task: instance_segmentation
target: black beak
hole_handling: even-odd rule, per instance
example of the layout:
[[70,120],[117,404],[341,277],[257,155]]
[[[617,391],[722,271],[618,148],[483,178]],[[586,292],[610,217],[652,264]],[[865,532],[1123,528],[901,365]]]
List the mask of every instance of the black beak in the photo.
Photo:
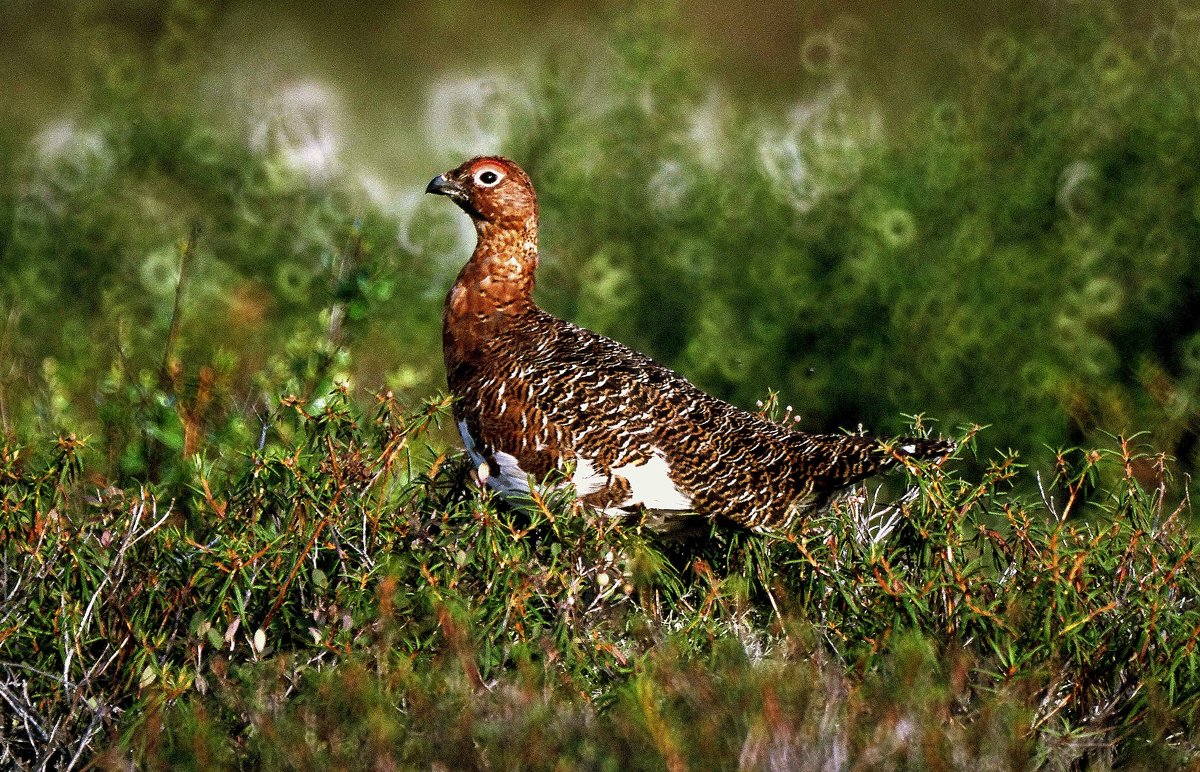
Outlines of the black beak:
[[432,179],[426,188],[426,193],[442,195],[447,196],[474,219],[479,220],[485,219],[471,202],[471,196],[469,192],[461,183],[442,174]]
[[425,193],[430,194],[446,195],[453,197],[463,195],[465,192],[457,182],[447,179],[445,175],[439,175],[431,180],[427,187]]

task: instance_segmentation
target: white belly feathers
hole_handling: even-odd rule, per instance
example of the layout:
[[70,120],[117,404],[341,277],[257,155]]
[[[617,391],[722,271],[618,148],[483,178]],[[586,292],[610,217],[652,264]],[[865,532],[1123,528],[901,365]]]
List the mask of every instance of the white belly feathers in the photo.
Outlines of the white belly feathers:
[[612,474],[626,479],[630,486],[630,498],[619,506],[626,508],[641,506],[649,510],[674,511],[687,511],[691,509],[691,499],[676,487],[669,474],[669,465],[663,452],[656,447],[653,451],[650,460],[641,465],[627,464],[613,469]]
[[[495,451],[492,458],[499,470],[496,474],[488,473],[487,484],[502,494],[524,493],[528,494],[530,490],[529,477],[520,467],[515,457],[502,451]],[[465,447],[474,465],[479,469],[490,461],[482,455],[469,432],[465,421],[459,420],[457,425]]]
[[[630,494],[626,501],[615,504],[614,509],[626,510],[642,507],[648,510],[685,512],[691,510],[691,499],[677,487],[670,477],[668,460],[660,449],[654,448],[649,460],[641,464],[629,463],[612,469],[610,474],[605,474],[588,458],[578,457],[570,482],[576,489],[576,495],[582,497],[609,487],[617,477],[628,481]],[[487,478],[488,485],[503,495],[518,493],[527,495],[530,490],[530,478],[520,467],[515,457],[502,451],[494,451],[491,459],[499,469],[499,473],[490,473]],[[458,421],[457,425],[465,447],[473,463],[479,468],[490,460],[481,454],[464,421]]]

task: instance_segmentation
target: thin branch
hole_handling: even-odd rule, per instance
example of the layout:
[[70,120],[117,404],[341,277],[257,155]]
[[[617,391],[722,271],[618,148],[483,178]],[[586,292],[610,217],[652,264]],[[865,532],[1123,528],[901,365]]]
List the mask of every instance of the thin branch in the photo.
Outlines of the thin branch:
[[347,274],[361,262],[362,244],[361,223],[356,219],[352,232],[333,269],[332,281],[336,299],[330,309],[330,317],[327,335],[328,342],[336,348],[341,346],[343,335],[343,327],[347,309],[345,301],[336,297],[341,290]]
[[201,231],[201,226],[197,222],[191,228],[187,239],[182,246],[180,257],[180,268],[177,282],[173,309],[168,333],[164,349],[164,355],[160,371],[160,382],[163,389],[175,393],[174,380],[171,376],[171,368],[176,352],[182,319],[182,306],[189,269]]

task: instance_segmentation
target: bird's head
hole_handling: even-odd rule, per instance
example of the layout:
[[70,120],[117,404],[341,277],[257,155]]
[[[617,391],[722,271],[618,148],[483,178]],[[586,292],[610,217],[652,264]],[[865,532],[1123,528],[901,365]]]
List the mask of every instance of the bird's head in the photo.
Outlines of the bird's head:
[[454,169],[436,177],[428,184],[425,192],[447,196],[452,200],[478,223],[491,223],[505,227],[524,228],[537,217],[537,203],[533,185],[526,173],[515,163],[505,158],[496,156],[484,156],[471,159]]

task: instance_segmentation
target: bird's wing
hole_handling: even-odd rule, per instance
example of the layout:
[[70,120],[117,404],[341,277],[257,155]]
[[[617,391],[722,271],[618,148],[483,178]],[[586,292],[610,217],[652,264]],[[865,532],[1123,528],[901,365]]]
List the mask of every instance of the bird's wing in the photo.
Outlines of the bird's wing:
[[541,407],[532,384],[524,377],[493,378],[485,376],[474,379],[461,390],[456,408],[456,420],[464,445],[476,466],[486,465],[490,485],[504,493],[529,492],[529,478],[542,479],[552,470],[561,466],[564,454],[570,447],[570,432],[557,422],[553,422]]
[[695,507],[692,484],[696,462],[707,455],[702,439],[708,435],[713,411],[734,410],[694,388],[688,381],[644,355],[606,337],[550,317],[543,330],[525,331],[520,343],[509,343],[513,366],[507,381],[522,410],[539,417],[556,433],[541,442],[561,452],[556,462],[574,461],[573,481],[585,501],[606,508],[643,508],[664,511],[692,511]]

